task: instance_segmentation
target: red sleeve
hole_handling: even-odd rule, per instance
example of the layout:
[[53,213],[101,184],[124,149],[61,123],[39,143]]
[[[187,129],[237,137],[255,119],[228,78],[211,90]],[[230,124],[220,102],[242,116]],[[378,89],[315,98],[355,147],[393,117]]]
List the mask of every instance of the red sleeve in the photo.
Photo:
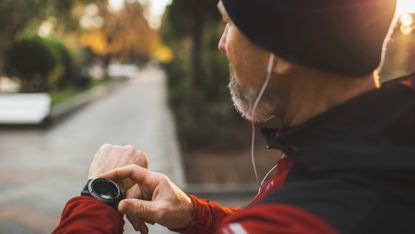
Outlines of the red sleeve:
[[63,211],[59,225],[52,233],[55,234],[83,233],[94,234],[98,234],[123,233],[124,220],[122,215],[110,206],[99,201],[91,197],[85,196],[79,196],[68,201]]
[[217,233],[226,234],[248,234],[252,233],[259,234],[267,234],[271,233],[276,234],[299,234],[297,233],[306,234],[334,234],[338,232],[328,224],[319,218],[301,209],[289,205],[281,204],[269,204],[265,205],[259,205],[244,209],[236,213],[225,220],[219,232]]
[[219,229],[221,224],[226,217],[236,211],[241,210],[238,208],[226,208],[221,206],[217,203],[201,199],[193,195],[189,195],[193,203],[194,207],[194,214],[193,219],[190,224],[182,233],[187,234],[195,234],[193,233],[205,234],[216,233]]

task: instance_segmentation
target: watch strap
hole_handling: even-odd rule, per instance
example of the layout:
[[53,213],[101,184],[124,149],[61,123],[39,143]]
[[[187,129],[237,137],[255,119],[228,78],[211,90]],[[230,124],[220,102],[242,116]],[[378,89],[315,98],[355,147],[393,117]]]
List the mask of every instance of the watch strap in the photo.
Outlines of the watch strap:
[[92,180],[93,179],[89,179],[85,185],[81,192],[81,196],[90,196],[92,197],[91,193],[90,193],[88,188],[89,184]]

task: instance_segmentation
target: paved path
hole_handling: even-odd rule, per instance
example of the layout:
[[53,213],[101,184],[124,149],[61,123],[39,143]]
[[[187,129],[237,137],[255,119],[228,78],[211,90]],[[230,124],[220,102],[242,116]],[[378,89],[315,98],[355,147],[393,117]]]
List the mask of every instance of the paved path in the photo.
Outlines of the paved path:
[[[157,69],[143,71],[138,77],[108,96],[91,104],[62,123],[48,130],[0,130],[0,233],[16,234],[25,233],[49,233],[56,225],[59,219],[60,213],[67,199],[79,194],[86,180],[88,166],[96,150],[104,143],[121,144],[119,145],[132,144],[148,152],[150,160],[150,168],[168,174],[178,185],[183,185],[184,181],[171,117],[165,103],[164,74]],[[159,226],[154,226],[149,233],[171,233]],[[131,227],[127,226],[127,233],[133,233]]]

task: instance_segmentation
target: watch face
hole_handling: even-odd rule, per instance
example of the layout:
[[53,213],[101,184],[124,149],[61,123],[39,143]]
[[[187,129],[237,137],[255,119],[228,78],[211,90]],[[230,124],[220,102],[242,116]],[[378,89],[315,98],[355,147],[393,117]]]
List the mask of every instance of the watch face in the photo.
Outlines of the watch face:
[[104,199],[108,199],[109,200],[117,198],[117,197],[119,194],[119,190],[117,186],[111,181],[104,179],[97,179],[93,181],[92,182],[91,186],[94,193],[100,197]]

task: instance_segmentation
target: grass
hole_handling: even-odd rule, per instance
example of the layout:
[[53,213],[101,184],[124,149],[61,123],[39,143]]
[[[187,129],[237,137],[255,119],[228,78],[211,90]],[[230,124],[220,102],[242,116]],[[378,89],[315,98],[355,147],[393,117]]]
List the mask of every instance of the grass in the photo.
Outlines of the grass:
[[50,97],[51,95],[52,102],[52,106],[55,106],[64,102],[78,95],[87,91],[89,89],[87,88],[82,88],[84,89],[76,88],[67,88],[63,90],[54,90],[49,92]]
[[93,80],[91,85],[89,87],[81,88],[74,87],[70,87],[60,90],[53,90],[49,91],[49,95],[51,96],[52,102],[52,107],[60,104],[88,91],[93,88],[104,83],[106,81],[100,80]]

